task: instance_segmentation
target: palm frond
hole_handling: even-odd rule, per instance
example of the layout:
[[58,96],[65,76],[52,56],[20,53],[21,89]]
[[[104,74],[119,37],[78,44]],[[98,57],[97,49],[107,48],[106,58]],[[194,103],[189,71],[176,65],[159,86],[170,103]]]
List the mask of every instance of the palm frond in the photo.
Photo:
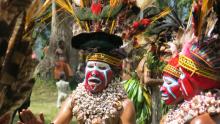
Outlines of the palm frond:
[[150,121],[151,117],[151,109],[152,105],[151,96],[149,90],[144,87],[137,78],[133,77],[127,81],[124,82],[124,87],[128,94],[128,96],[133,102],[135,107],[136,113],[137,111],[136,118],[136,123],[140,124],[144,124]]
[[80,21],[77,17],[73,8],[69,0],[55,0],[58,5],[73,16],[75,19],[77,24],[82,28]]
[[58,5],[71,14],[71,15],[75,15],[74,11],[71,5],[69,0],[55,0]]
[[171,12],[171,9],[168,7],[166,8],[162,11],[156,16],[152,18],[152,22],[154,22],[159,19],[162,18],[167,15]]
[[51,4],[51,0],[46,0],[46,1],[42,3],[41,0],[34,0],[31,5],[27,11],[26,20],[25,29],[27,29],[29,25],[30,24],[37,18],[39,18],[46,10]]

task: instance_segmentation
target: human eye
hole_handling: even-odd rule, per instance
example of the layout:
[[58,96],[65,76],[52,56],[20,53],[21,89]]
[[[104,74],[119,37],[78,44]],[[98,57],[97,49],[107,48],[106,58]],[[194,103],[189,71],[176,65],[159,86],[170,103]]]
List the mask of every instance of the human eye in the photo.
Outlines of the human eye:
[[95,66],[91,64],[86,66],[89,68],[93,68]]
[[173,84],[173,79],[172,81],[171,77],[164,77],[163,79],[166,84],[169,85]]
[[180,71],[180,77],[178,78],[183,79],[185,78],[185,75],[181,68],[179,69]]
[[107,68],[104,66],[99,66],[98,68],[101,70],[105,70]]
[[172,83],[172,82],[168,80],[165,82],[169,85],[173,84]]

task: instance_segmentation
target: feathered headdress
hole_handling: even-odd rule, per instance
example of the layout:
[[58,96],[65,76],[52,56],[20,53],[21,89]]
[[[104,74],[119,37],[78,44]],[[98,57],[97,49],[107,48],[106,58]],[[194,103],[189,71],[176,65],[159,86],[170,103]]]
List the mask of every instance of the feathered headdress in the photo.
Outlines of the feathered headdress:
[[[193,8],[193,13],[191,21],[190,19],[192,25],[187,27],[191,28],[193,24],[193,31],[191,36],[192,36],[190,40],[185,40],[183,43],[183,47],[180,55],[179,56],[179,65],[181,69],[184,73],[186,77],[183,82],[185,83],[196,84],[198,85],[200,89],[205,90],[209,89],[218,88],[220,87],[220,64],[219,66],[220,60],[220,53],[219,48],[220,50],[219,39],[219,32],[214,30],[217,28],[215,27],[219,27],[219,21],[218,19],[219,13],[214,10],[213,8],[214,8],[220,4],[214,0],[199,0],[194,3]],[[188,88],[182,88],[184,89],[188,89],[186,98],[189,98],[197,93],[191,88],[189,86]]]
[[146,7],[150,7],[153,6],[154,1],[144,0],[145,1],[139,0],[134,1],[126,0],[73,0],[72,4],[69,0],[56,0],[57,3],[74,17],[78,26],[80,26],[81,30],[80,32],[105,32],[111,34],[115,34],[120,36],[124,39],[130,39],[135,35],[139,33],[144,31],[151,23],[166,15],[170,13],[171,10],[168,8],[166,8],[161,12],[155,16],[150,18],[142,17],[140,17],[140,12],[143,12]]
[[[135,1],[123,0],[73,0],[72,4],[69,0],[56,0],[57,3],[66,10],[74,17],[76,22],[74,25],[73,30],[78,30],[73,32],[74,37],[72,39],[72,45],[74,48],[81,49],[89,50],[95,54],[90,54],[87,58],[87,60],[97,60],[105,62],[115,66],[120,67],[121,61],[123,50],[119,48],[121,46],[124,39],[131,40],[133,36],[144,31],[150,24],[162,17],[168,14],[171,10],[167,8],[157,15],[151,18],[140,17],[140,12],[144,10],[149,3],[151,5],[155,2],[145,2],[147,1],[142,2],[139,0]],[[81,29],[75,29],[78,25]]]

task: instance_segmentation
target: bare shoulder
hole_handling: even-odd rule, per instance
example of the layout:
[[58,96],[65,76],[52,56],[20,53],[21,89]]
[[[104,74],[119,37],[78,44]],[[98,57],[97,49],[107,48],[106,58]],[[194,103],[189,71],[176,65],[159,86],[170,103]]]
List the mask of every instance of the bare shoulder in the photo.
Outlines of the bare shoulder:
[[135,113],[135,109],[134,105],[132,101],[128,99],[126,99],[122,102],[123,108],[123,110],[120,117],[121,121],[122,124],[135,124],[136,118],[135,119],[136,114]]
[[209,113],[205,113],[196,117],[190,121],[190,124],[219,124],[220,122],[220,114],[215,115],[211,116]]
[[134,108],[134,106],[133,102],[129,99],[125,99],[122,103],[123,107],[126,108]]

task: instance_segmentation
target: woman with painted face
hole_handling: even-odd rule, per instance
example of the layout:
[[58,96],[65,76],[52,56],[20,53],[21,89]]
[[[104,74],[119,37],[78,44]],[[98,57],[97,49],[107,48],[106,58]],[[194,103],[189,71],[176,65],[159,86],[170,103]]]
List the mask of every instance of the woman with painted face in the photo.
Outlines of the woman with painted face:
[[[135,118],[135,109],[133,103],[129,100],[125,91],[119,79],[119,74],[121,69],[122,59],[124,57],[123,51],[118,48],[123,44],[121,38],[115,35],[109,34],[102,32],[95,32],[91,33],[82,33],[72,38],[72,46],[77,49],[81,49],[89,51],[89,54],[86,59],[85,78],[83,82],[78,84],[77,88],[73,92],[70,96],[62,106],[59,113],[52,123],[57,124],[69,124],[73,116],[75,116],[79,124],[134,124],[136,119]],[[37,119],[33,115],[29,110],[25,110],[21,112],[21,115],[25,124],[43,124],[42,119]],[[30,119],[30,117],[35,118],[35,119]]]

